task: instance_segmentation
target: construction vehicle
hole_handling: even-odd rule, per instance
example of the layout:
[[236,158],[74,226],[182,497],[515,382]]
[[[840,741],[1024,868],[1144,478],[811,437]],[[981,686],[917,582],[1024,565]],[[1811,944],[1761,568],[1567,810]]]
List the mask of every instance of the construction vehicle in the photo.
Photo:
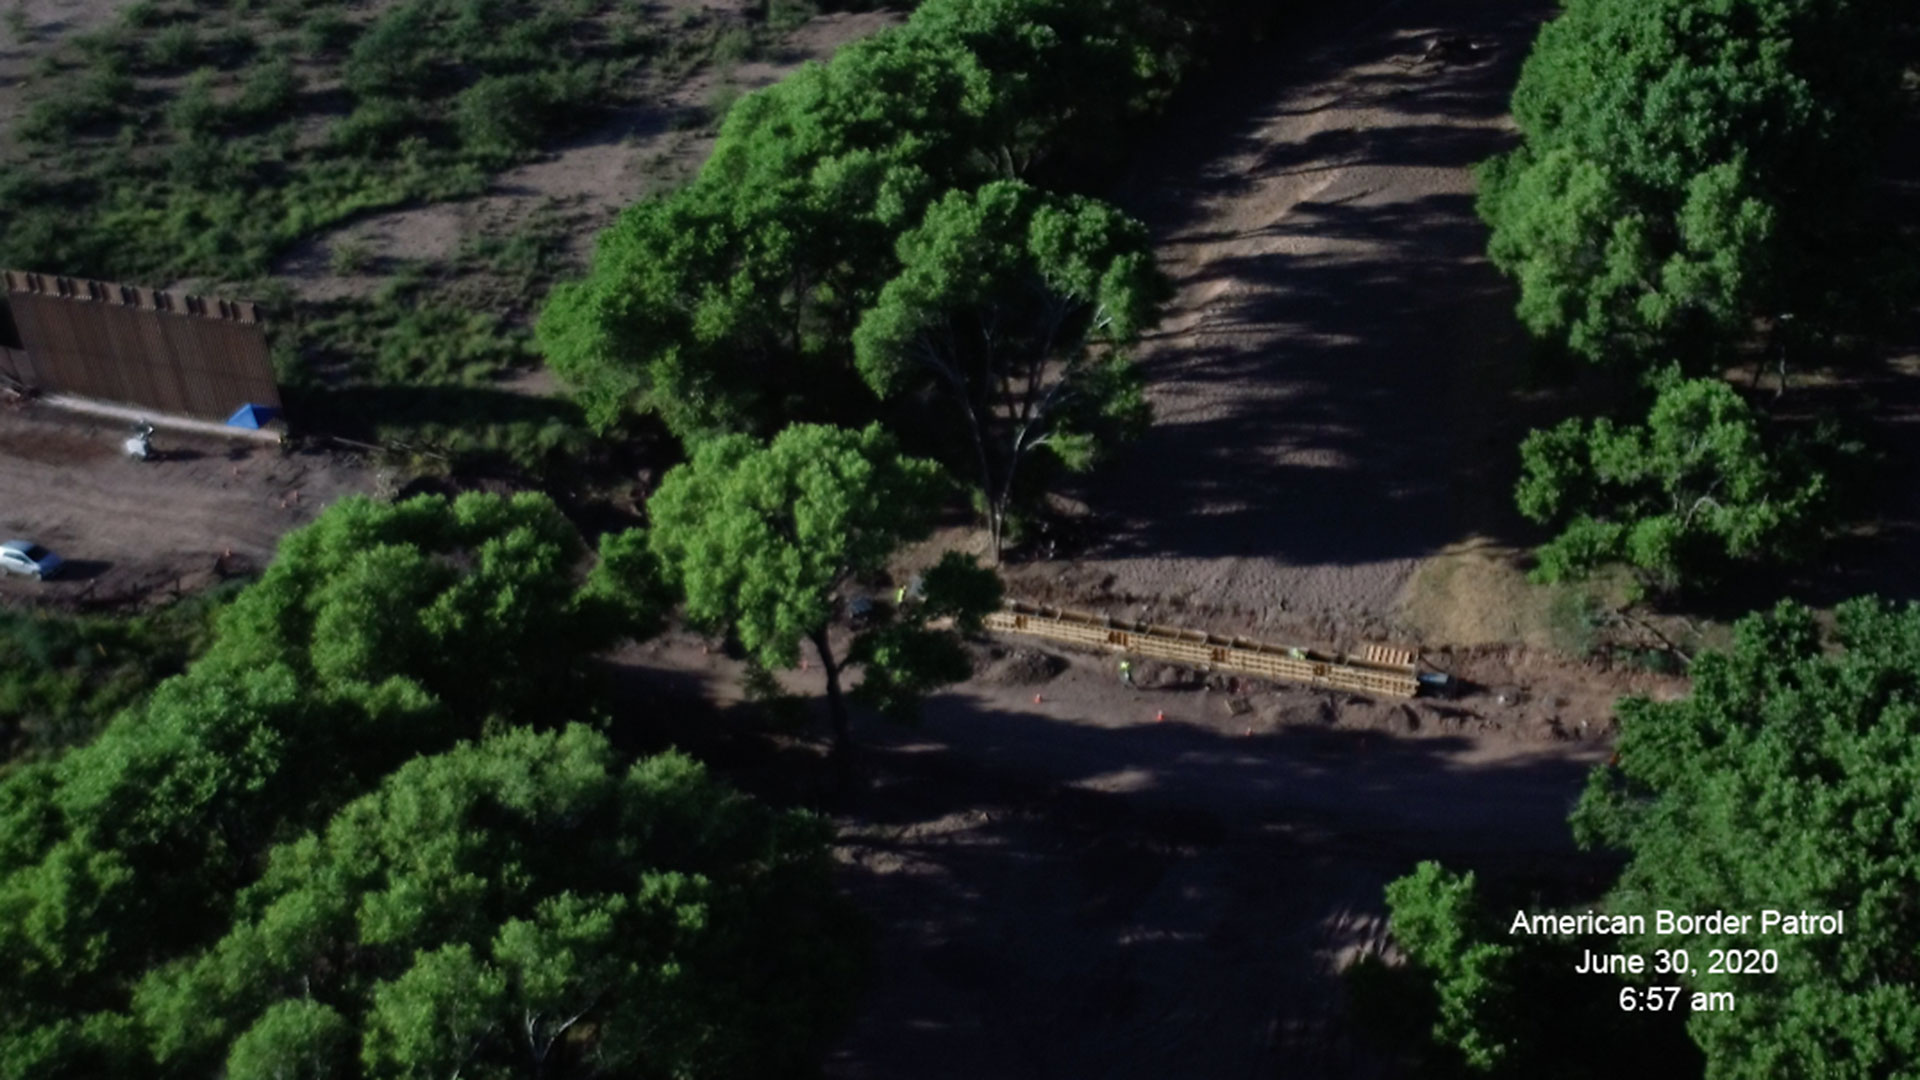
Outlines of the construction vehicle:
[[127,456],[138,461],[146,461],[153,460],[151,438],[155,429],[151,424],[143,422],[136,426],[131,435],[123,443],[123,449]]

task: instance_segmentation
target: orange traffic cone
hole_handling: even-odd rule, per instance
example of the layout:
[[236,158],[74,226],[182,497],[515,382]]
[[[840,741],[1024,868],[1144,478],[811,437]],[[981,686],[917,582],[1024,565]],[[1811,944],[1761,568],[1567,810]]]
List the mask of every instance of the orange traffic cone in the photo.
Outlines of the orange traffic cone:
[[1041,704],[1043,699],[1041,694],[1036,693],[1033,698],[1033,702],[1036,704]]
[[1155,719],[1156,722],[1165,722],[1165,716],[1164,711],[1157,711]]

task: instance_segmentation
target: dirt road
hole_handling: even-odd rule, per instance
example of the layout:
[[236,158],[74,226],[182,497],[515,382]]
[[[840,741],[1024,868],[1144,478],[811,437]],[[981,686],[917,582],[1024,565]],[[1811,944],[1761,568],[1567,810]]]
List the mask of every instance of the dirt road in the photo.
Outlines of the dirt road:
[[321,509],[348,493],[372,490],[374,477],[352,459],[318,453],[284,453],[278,448],[158,432],[153,441],[160,460],[142,463],[123,458],[118,450],[126,432],[112,424],[31,406],[0,409],[0,533],[38,540],[69,559],[69,573],[52,582],[0,580],[0,600],[31,600],[62,604],[138,599],[149,593],[206,585],[218,569],[238,573],[266,565],[282,533],[310,521]]
[[[1505,101],[1534,30],[1551,9],[1542,3],[1401,1],[1326,16],[1320,26],[1277,36],[1258,59],[1216,76],[1129,181],[1123,200],[1156,230],[1162,262],[1179,287],[1167,321],[1141,351],[1157,421],[1138,449],[1096,481],[1088,501],[1112,522],[1106,544],[1083,569],[1118,592],[1276,611],[1388,614],[1418,561],[1485,525],[1473,517],[1515,442],[1500,431],[1495,386],[1520,341],[1509,288],[1484,259],[1485,231],[1474,216],[1471,165],[1511,142]],[[1420,59],[1441,34],[1462,36],[1478,48],[1456,62]]]
[[[1005,677],[1005,662],[981,665],[981,676],[932,700],[921,725],[903,729],[866,716],[856,725],[870,787],[835,804],[845,887],[876,922],[875,981],[827,1073],[838,1078],[1130,1077],[1364,1077],[1393,1075],[1343,1016],[1338,969],[1384,942],[1382,887],[1424,858],[1505,871],[1565,867],[1572,843],[1564,819],[1588,769],[1608,752],[1601,738],[1549,737],[1519,719],[1533,704],[1499,705],[1496,695],[1407,705],[1275,687],[1239,695],[1263,704],[1243,713],[1190,677],[1130,690],[1107,657],[1055,654],[1028,679]],[[739,703],[740,666],[679,633],[648,644],[627,657],[646,682],[729,709]],[[786,686],[820,704],[818,670],[789,673]],[[1008,656],[1043,657],[1026,639],[1007,639]]]
[[[1567,811],[1604,748],[1597,740],[1537,741],[1424,721],[1416,732],[1355,729],[1345,713],[1381,705],[1328,697],[1320,726],[1285,713],[1229,714],[1217,695],[1120,687],[1108,660],[1078,659],[1053,680],[1015,688],[977,680],[936,701],[920,729],[873,728],[879,786],[843,815],[848,886],[881,924],[877,984],[829,1070],[835,1077],[1365,1077],[1393,1075],[1342,1017],[1337,969],[1383,940],[1382,886],[1423,858],[1508,870],[1569,865]],[[1179,291],[1167,326],[1142,351],[1158,421],[1141,446],[1086,494],[1113,529],[1087,560],[1038,568],[1053,586],[1246,612],[1249,632],[1306,615],[1388,620],[1420,561],[1487,527],[1518,432],[1501,405],[1520,339],[1507,287],[1484,261],[1469,166],[1510,139],[1504,105],[1520,60],[1548,5],[1399,0],[1282,39],[1192,101],[1131,187],[1130,203],[1154,228]],[[1419,61],[1439,33],[1463,35],[1479,48],[1458,65]]]

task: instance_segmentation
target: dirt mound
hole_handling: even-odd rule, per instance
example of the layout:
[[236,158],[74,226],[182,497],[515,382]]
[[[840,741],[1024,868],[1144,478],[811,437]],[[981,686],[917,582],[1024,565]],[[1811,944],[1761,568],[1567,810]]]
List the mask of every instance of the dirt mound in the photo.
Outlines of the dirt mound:
[[1013,686],[1039,685],[1054,680],[1067,666],[1067,661],[1059,656],[1033,649],[1019,648],[1010,650],[995,648],[986,651],[985,663],[976,660],[977,680],[990,685]]

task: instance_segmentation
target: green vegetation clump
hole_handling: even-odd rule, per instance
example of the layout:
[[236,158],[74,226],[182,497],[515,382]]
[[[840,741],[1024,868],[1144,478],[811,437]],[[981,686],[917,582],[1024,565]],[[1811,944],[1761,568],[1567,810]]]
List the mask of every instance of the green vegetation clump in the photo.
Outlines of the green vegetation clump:
[[218,590],[183,600],[152,613],[124,618],[105,616],[65,616],[48,613],[0,611],[0,654],[7,658],[0,670],[0,738],[5,759],[14,763],[41,759],[92,739],[117,713],[137,702],[158,683],[178,673],[206,647],[214,617],[225,600],[225,591]]
[[204,654],[57,761],[30,762],[0,781],[0,1065],[4,1075],[274,1076],[292,1065],[335,1076],[456,1075],[595,1076],[607,1062],[656,1064],[682,1076],[788,1075],[815,1056],[850,1000],[859,937],[831,888],[826,827],[801,813],[773,813],[723,788],[682,757],[626,762],[586,722],[607,726],[594,656],[621,639],[655,632],[664,595],[640,534],[610,536],[583,581],[578,534],[544,496],[468,496],[385,505],[349,498],[283,541],[277,561],[221,613]]
[[[1564,530],[1539,551],[1541,577],[1560,580],[1608,562],[1628,564],[1658,591],[1714,586],[1740,565],[1792,563],[1841,522],[1831,482],[1802,450],[1766,433],[1765,416],[1718,380],[1737,361],[1777,370],[1784,395],[1790,370],[1854,355],[1911,293],[1911,259],[1876,226],[1876,170],[1899,112],[1898,5],[1882,0],[1819,4],[1791,0],[1573,0],[1539,35],[1512,100],[1523,143],[1481,166],[1479,212],[1493,228],[1488,255],[1520,285],[1519,316],[1537,336],[1584,359],[1613,365],[1622,384],[1639,386],[1623,416],[1570,422],[1527,439],[1519,498],[1525,516]],[[1697,381],[1675,383],[1671,367]]]
[[[889,423],[909,447],[977,480],[981,505],[997,537],[1012,502],[1043,488],[1020,464],[1029,454],[1054,466],[1079,466],[1138,427],[1145,410],[1123,348],[1154,321],[1162,291],[1141,228],[1116,210],[1070,192],[1095,185],[1125,144],[1125,126],[1160,107],[1187,68],[1196,28],[1186,15],[1142,0],[929,0],[909,20],[732,104],[711,158],[689,186],[632,207],[602,235],[590,275],[555,288],[537,326],[541,348],[597,427],[637,413],[657,416],[688,445],[727,432],[766,438],[788,422]],[[1011,316],[1004,347],[922,366],[906,359],[948,319],[957,327],[997,309]],[[1048,371],[1027,407],[984,394],[991,382]],[[997,233],[966,248],[946,242],[990,201]],[[925,389],[950,397],[938,410],[926,407]]]
[[[277,0],[265,5],[138,4],[112,26],[49,53],[24,88],[16,144],[0,165],[0,263],[72,275],[158,284],[192,276],[267,301],[281,376],[298,426],[378,443],[412,463],[498,465],[547,477],[592,442],[574,407],[489,388],[533,362],[525,322],[562,260],[505,235],[498,268],[467,252],[423,274],[401,273],[388,288],[369,296],[307,304],[269,276],[278,259],[298,243],[374,211],[477,195],[495,175],[674,75],[756,49],[766,29],[738,18],[691,12],[669,25],[650,7],[625,0],[586,0],[561,6],[525,0],[409,0],[372,8],[323,0]],[[389,269],[350,243],[335,247],[334,272],[356,274]],[[491,279],[497,270],[509,288],[476,291],[470,278]]]
[[623,768],[604,736],[577,725],[558,733],[512,732],[414,760],[315,830],[268,851],[265,871],[224,935],[192,956],[140,981],[133,1009],[164,1068],[176,1073],[278,1076],[288,1060],[323,1062],[328,1076],[463,1075],[550,1077],[620,1075],[733,1076],[790,1075],[818,1060],[822,1033],[842,1018],[858,966],[847,918],[832,895],[827,823],[799,813],[774,813],[717,783],[684,755],[666,754]]
[[[643,55],[614,45],[599,29],[600,4],[571,15],[522,0],[405,0],[368,21],[337,5],[294,6],[265,25],[239,12],[193,9],[166,16],[142,14],[130,26],[80,42],[81,65],[28,87],[29,107],[16,133],[27,148],[0,231],[0,262],[114,279],[163,281],[191,275],[235,281],[265,275],[274,256],[296,241],[366,210],[474,194],[490,171],[524,158],[545,140],[634,91]],[[327,103],[306,98],[308,85],[338,77],[347,87],[346,111],[317,129]],[[171,95],[145,81],[198,62],[202,67]],[[124,131],[130,134],[125,154],[101,151]]]
[[[1393,932],[1412,963],[1396,973],[1371,964],[1357,977],[1356,994],[1388,1010],[1377,1016],[1409,1037],[1432,1075],[1585,1077],[1702,1072],[1708,1079],[1816,1075],[1863,1080],[1902,1074],[1920,1054],[1920,996],[1909,971],[1920,937],[1911,888],[1920,830],[1906,794],[1920,777],[1920,606],[1861,598],[1837,606],[1831,632],[1805,607],[1787,603],[1739,622],[1730,647],[1695,658],[1690,696],[1665,703],[1635,697],[1619,703],[1621,733],[1615,762],[1595,769],[1570,822],[1583,846],[1624,856],[1627,864],[1603,895],[1564,905],[1538,897],[1494,897],[1477,891],[1474,879],[1427,864],[1388,888]],[[1582,949],[1654,957],[1657,950],[1685,950],[1691,974],[1653,976],[1651,983],[1684,988],[1678,1007],[1668,1013],[1624,1012],[1615,1003],[1626,982],[1574,974]],[[1514,910],[1536,913],[1597,911],[1645,918],[1648,934],[1541,937],[1509,934]],[[1845,912],[1845,934],[1761,932],[1760,915]],[[1659,934],[1653,913],[1748,915],[1744,928]],[[1713,950],[1767,950],[1778,964],[1765,976],[1713,970]],[[1687,1009],[1694,992],[1735,994],[1733,1009]],[[1676,1052],[1669,1040],[1681,1024],[1698,1054]]]
[[1806,447],[1768,432],[1759,416],[1730,385],[1719,379],[1683,380],[1670,371],[1644,425],[1620,426],[1607,419],[1571,419],[1552,429],[1534,431],[1522,444],[1523,475],[1516,492],[1520,509],[1529,519],[1563,529],[1537,552],[1537,578],[1552,583],[1580,578],[1607,564],[1632,567],[1646,588],[1657,593],[1709,585],[1743,566],[1789,563],[1810,549],[1834,525],[1835,485]]
[[837,747],[848,743],[850,715],[842,691],[843,668],[855,663],[866,668],[860,692],[871,704],[896,716],[911,717],[923,693],[967,677],[972,667],[954,631],[931,629],[930,621],[953,616],[964,631],[1000,605],[998,579],[955,555],[928,577],[926,599],[860,636],[843,654],[833,647],[828,631],[859,582],[878,576],[901,546],[928,533],[945,485],[935,462],[900,456],[893,440],[875,425],[858,432],[819,425],[793,425],[763,446],[745,435],[719,437],[700,444],[689,462],[670,471],[648,505],[650,549],[693,623],[735,637],[763,669],[795,667],[803,645],[812,645],[824,670]]
[[1681,360],[1694,372],[1726,358],[1761,325],[1782,347],[1825,348],[1884,301],[1885,238],[1872,224],[1871,186],[1880,146],[1897,116],[1899,65],[1890,48],[1899,5],[1879,0],[1834,3],[1752,0],[1706,5],[1693,0],[1574,0],[1540,33],[1512,101],[1523,144],[1483,167],[1480,210],[1493,229],[1489,255],[1521,285],[1520,315],[1531,329],[1590,359],[1637,365]]

